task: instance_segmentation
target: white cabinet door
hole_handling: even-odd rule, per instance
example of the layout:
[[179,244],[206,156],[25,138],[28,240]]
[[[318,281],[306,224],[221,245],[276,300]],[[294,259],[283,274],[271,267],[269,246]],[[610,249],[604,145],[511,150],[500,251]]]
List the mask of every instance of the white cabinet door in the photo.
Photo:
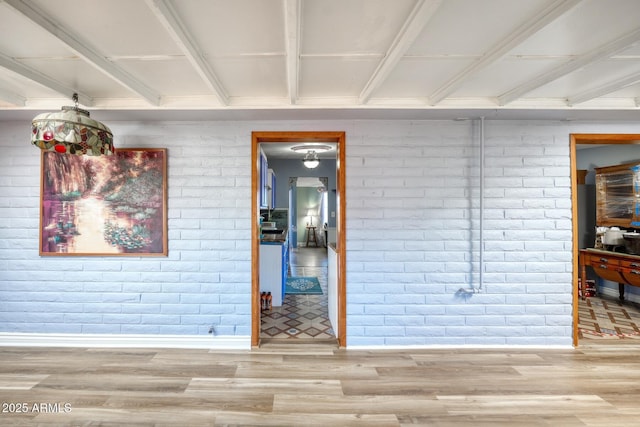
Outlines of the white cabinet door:
[[260,244],[260,292],[271,292],[272,296],[272,306],[281,306],[283,298],[282,291],[282,244]]

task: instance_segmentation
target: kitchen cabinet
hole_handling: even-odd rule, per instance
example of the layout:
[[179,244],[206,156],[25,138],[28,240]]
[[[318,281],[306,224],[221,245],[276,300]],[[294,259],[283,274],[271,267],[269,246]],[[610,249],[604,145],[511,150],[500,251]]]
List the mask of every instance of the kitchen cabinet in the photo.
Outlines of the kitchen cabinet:
[[267,169],[267,192],[268,208],[273,210],[276,206],[275,204],[276,202],[276,176],[273,169]]
[[640,163],[633,163],[606,167],[596,168],[596,225],[601,226],[617,226],[627,228],[640,227]]
[[281,241],[261,241],[260,248],[260,275],[259,279],[260,285],[260,292],[271,292],[273,306],[281,306],[285,292],[286,281],[288,276],[289,262],[289,251],[288,236]]
[[269,209],[268,200],[268,163],[267,158],[261,148],[260,150],[259,167],[260,171],[259,180],[259,203],[260,209]]

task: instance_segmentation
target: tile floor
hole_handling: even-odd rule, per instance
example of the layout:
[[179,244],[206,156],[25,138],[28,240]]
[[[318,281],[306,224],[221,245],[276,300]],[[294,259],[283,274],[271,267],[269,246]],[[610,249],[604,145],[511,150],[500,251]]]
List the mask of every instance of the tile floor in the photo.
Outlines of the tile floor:
[[290,276],[313,276],[318,278],[323,291],[323,295],[285,295],[282,306],[275,307],[271,310],[263,311],[261,317],[261,338],[280,339],[309,339],[318,340],[335,339],[335,335],[328,317],[327,282],[327,248],[312,248],[300,247],[291,250],[290,271]]
[[640,343],[640,305],[629,301],[621,302],[613,297],[595,296],[584,299],[579,299],[579,323],[578,336],[581,343],[605,343],[626,344],[631,343],[636,344]]

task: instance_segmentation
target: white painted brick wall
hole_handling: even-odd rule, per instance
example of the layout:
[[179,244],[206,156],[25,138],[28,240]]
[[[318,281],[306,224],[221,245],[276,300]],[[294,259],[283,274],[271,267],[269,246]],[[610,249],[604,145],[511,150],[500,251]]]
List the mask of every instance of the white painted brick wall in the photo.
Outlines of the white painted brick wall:
[[40,155],[29,143],[28,125],[3,123],[0,144],[4,153],[0,162],[0,219],[0,331],[6,332],[206,335],[211,324],[219,335],[250,335],[249,301],[250,283],[250,133],[222,123],[205,125],[183,124],[157,126],[122,123],[110,124],[115,134],[118,147],[168,147],[168,180],[169,254],[168,258],[74,257],[38,257],[38,238]]
[[487,122],[485,130],[484,255],[482,292],[471,295],[455,294],[459,289],[479,286],[478,241],[479,217],[479,152],[478,123],[443,122],[421,123],[417,126],[365,123],[348,136],[348,264],[348,337],[350,345],[567,345],[571,344],[572,312],[571,302],[572,280],[569,130],[565,125],[535,122]]
[[479,285],[478,249],[479,203],[477,123],[388,121],[304,122],[110,123],[119,147],[168,147],[169,257],[161,258],[38,257],[38,240],[40,156],[29,143],[29,125],[0,121],[0,332],[152,334],[206,335],[211,324],[219,335],[250,335],[250,134],[251,130],[345,130],[347,134],[347,317],[348,345],[569,345],[571,341],[571,213],[569,167],[569,132],[640,133],[640,127],[626,124],[574,124],[543,122],[498,122],[486,120],[484,281],[482,293],[459,296],[458,289]]

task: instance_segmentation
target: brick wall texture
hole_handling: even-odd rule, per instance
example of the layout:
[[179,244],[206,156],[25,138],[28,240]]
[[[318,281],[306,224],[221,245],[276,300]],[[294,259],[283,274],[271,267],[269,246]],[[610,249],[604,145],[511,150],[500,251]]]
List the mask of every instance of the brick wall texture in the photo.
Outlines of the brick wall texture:
[[99,334],[149,334],[206,335],[213,324],[218,335],[250,336],[251,240],[251,130],[346,130],[347,212],[347,328],[348,346],[463,345],[570,345],[572,329],[572,241],[569,133],[640,133],[640,126],[629,124],[485,120],[484,165],[484,191],[480,192],[480,121],[374,121],[110,123],[118,148],[149,147],[168,149],[168,177],[169,257],[39,257],[38,250],[40,179],[40,152],[29,144],[29,123],[0,122],[0,323],[0,332]]

